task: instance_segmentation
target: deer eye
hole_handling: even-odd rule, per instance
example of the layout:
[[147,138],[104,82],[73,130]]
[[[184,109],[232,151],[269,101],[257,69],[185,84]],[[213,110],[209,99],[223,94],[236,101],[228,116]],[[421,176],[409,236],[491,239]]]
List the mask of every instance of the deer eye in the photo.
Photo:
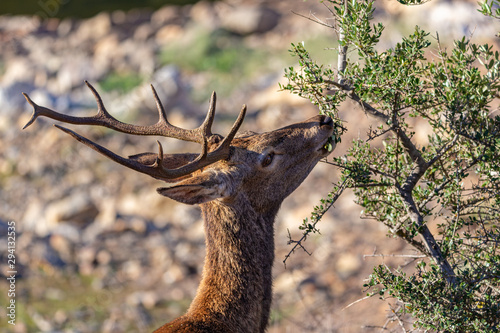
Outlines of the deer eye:
[[261,164],[262,167],[266,167],[270,165],[272,162],[275,154],[272,152],[268,154],[267,154],[262,161]]

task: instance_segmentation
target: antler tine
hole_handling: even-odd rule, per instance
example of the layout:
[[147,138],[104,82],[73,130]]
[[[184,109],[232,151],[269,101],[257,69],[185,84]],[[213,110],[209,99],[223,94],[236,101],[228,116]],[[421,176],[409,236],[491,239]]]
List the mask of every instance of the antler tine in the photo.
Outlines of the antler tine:
[[215,115],[216,103],[216,95],[215,91],[213,91],[210,99],[209,108],[205,119],[201,126],[199,128],[201,129],[202,133],[205,137],[210,137],[212,134],[211,129]]
[[158,148],[158,152],[157,159],[155,163],[158,163],[156,164],[161,165],[163,160],[163,149],[161,144],[157,139]]
[[25,129],[33,123],[40,114],[38,111],[38,109],[42,107],[39,106],[31,100],[31,99],[27,94],[23,92],[22,94],[30,105],[32,106],[34,110],[30,119],[25,125],[22,129],[24,130]]
[[101,97],[94,87],[86,80],[84,82],[91,91],[95,98],[98,109],[97,116],[101,115],[106,118],[112,118],[114,119],[107,111],[105,107]]
[[216,95],[213,91],[210,101],[209,109],[207,113],[206,117],[204,121],[198,128],[190,130],[183,129],[170,124],[167,117],[165,110],[162,103],[158,96],[157,92],[153,85],[151,85],[152,90],[155,101],[159,115],[159,120],[156,126],[163,126],[170,129],[174,133],[168,136],[177,138],[198,143],[203,144],[205,136],[207,138],[212,136],[211,128],[215,115]]
[[215,162],[213,156],[210,158],[206,158],[209,157],[206,139],[203,145],[202,152],[196,159],[189,163],[178,168],[172,169],[165,168],[162,163],[163,159],[163,149],[160,143],[157,141],[159,148],[157,160],[151,165],[146,165],[139,162],[134,159],[129,158],[125,158],[94,142],[65,127],[58,125],[53,125],[56,127],[92,149],[107,157],[117,163],[134,170],[148,175],[154,178],[162,180],[168,180],[178,178],[192,173]]
[[140,126],[123,123],[109,114],[105,108],[100,96],[92,85],[88,81],[84,81],[95,97],[98,107],[98,111],[94,116],[86,117],[76,117],[60,113],[45,107],[40,106],[33,102],[26,92],[23,95],[34,110],[31,118],[23,128],[24,129],[31,125],[39,116],[43,116],[66,123],[81,125],[95,125],[107,127],[120,132],[138,135],[162,135],[155,126]]
[[225,139],[225,140],[232,141],[232,140],[236,134],[240,127],[243,121],[246,114],[247,106],[244,104],[241,109],[239,114],[229,133]]
[[218,152],[218,151],[222,152],[226,152],[226,150],[228,155],[229,153],[229,148],[232,141],[240,127],[245,117],[247,108],[246,105],[243,105],[238,117],[236,120],[227,136],[225,137],[217,149],[213,152],[214,154]]
[[158,122],[164,123],[170,125],[167,119],[166,113],[164,108],[153,85],[151,83],[151,87],[155,101],[159,115],[159,120]]
[[23,95],[29,104],[33,107],[33,111],[32,115],[30,119],[23,128],[24,130],[33,123],[40,116],[44,116],[56,120],[68,123],[76,124],[80,124],[86,121],[94,121],[94,117],[76,117],[63,114],[57,112],[45,107],[39,105],[32,101],[28,94],[22,92]]

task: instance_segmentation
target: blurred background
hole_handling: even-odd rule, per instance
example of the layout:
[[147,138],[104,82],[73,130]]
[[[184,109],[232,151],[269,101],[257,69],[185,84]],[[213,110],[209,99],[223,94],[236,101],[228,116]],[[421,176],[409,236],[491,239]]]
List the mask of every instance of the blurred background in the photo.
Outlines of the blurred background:
[[[91,115],[96,103],[83,80],[91,82],[101,94],[108,111],[123,121],[146,125],[157,121],[150,83],[156,87],[173,124],[190,129],[202,123],[212,90],[219,94],[214,131],[225,135],[244,103],[250,108],[241,130],[268,131],[317,114],[309,102],[279,90],[285,68],[297,64],[287,51],[291,42],[303,42],[318,62],[336,64],[336,35],[333,30],[312,22],[303,16],[333,24],[328,7],[318,1],[256,1],[230,0],[213,2],[179,1],[116,1],[36,0],[0,2],[0,277],[0,331],[11,332],[148,332],[185,312],[196,291],[204,259],[204,237],[199,208],[178,204],[156,193],[155,188],[165,184],[116,165],[52,127],[53,121],[42,119],[23,131],[32,111],[20,92],[27,92],[36,103],[73,115]],[[276,260],[274,272],[274,299],[269,332],[377,332],[398,327],[391,324],[390,303],[373,298],[356,302],[365,296],[362,284],[374,265],[405,266],[404,258],[373,256],[412,253],[403,243],[386,237],[384,227],[362,218],[351,193],[346,193],[318,226],[322,232],[305,242],[310,255],[300,251],[287,260],[286,269],[282,262],[289,250],[288,229],[295,240],[300,237],[299,225],[338,178],[338,170],[321,162],[300,188],[285,201],[276,222]],[[436,31],[445,45],[472,32],[476,43],[499,43],[493,36],[500,28],[477,12],[477,2],[435,0],[418,7],[404,7],[396,1],[377,1],[376,20],[387,25],[381,49],[391,47],[418,24],[434,36]],[[156,149],[155,138],[129,136],[101,128],[78,128],[78,131],[124,156]],[[14,220],[16,229],[16,326],[7,323],[7,224]],[[370,122],[354,104],[346,103],[340,112],[349,131],[333,154],[342,156],[353,138],[364,137]],[[166,138],[163,145],[166,152],[199,151],[199,147]],[[415,131],[425,140],[425,129],[416,126]]]

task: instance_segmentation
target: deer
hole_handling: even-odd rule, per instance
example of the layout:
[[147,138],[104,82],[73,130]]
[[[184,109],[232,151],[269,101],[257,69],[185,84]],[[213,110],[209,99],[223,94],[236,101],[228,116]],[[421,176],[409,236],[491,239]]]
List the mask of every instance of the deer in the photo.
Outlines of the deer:
[[158,140],[158,152],[149,152],[123,157],[65,127],[55,124],[54,126],[113,161],[131,169],[173,185],[156,189],[158,193],[181,203],[200,206],[204,225],[206,250],[205,259],[200,283],[195,296],[186,313],[180,317],[158,328],[154,333],[179,332],[265,332],[269,320],[272,297],[272,270],[274,258],[274,221],[282,201],[299,186],[319,161],[332,153],[327,144],[334,145],[334,123],[331,117],[321,115],[265,133],[246,132],[236,135],[247,112],[244,105],[226,137],[212,133],[211,127],[214,120],[216,104],[216,93],[212,93],[206,118],[197,129],[183,129],[169,123],[167,115],[155,90],[151,85],[159,116],[157,124],[144,126],[124,123],[111,116],[106,109],[100,96],[91,84],[85,81],[97,102],[97,112],[94,116],[80,117],[63,114],[35,104],[26,93],[22,93],[33,108],[33,114],[23,130],[41,116],[68,124],[102,126],[131,135],[160,136],[198,143],[201,147],[201,153],[164,154],[162,146]]

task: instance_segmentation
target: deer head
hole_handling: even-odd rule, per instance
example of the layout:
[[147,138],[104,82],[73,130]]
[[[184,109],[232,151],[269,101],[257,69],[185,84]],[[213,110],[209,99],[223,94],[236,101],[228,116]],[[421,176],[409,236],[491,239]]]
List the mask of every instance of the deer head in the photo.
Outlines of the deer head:
[[207,251],[202,280],[196,296],[186,315],[160,328],[157,332],[197,332],[206,329],[233,332],[263,332],[267,326],[272,292],[272,264],[274,257],[274,218],[283,200],[296,189],[319,161],[331,152],[325,146],[330,142],[333,131],[333,122],[331,118],[319,115],[304,121],[262,134],[250,132],[236,135],[245,115],[247,106],[243,106],[237,119],[226,137],[210,132],[215,113],[216,97],[213,93],[206,118],[201,126],[192,130],[179,128],[169,123],[164,109],[154,89],[153,93],[160,118],[156,124],[148,126],[131,125],[118,121],[107,112],[99,95],[90,84],[86,82],[96,99],[98,110],[96,115],[89,117],[76,117],[62,114],[36,104],[25,94],[26,99],[35,109],[25,128],[33,123],[40,115],[67,123],[104,126],[122,132],[137,135],[157,135],[195,142],[201,144],[201,153],[166,154],[158,141],[158,153],[144,153],[124,158],[62,126],[54,125],[91,148],[122,165],[175,185],[157,189],[160,194],[186,204],[197,204],[201,206],[205,224]]

